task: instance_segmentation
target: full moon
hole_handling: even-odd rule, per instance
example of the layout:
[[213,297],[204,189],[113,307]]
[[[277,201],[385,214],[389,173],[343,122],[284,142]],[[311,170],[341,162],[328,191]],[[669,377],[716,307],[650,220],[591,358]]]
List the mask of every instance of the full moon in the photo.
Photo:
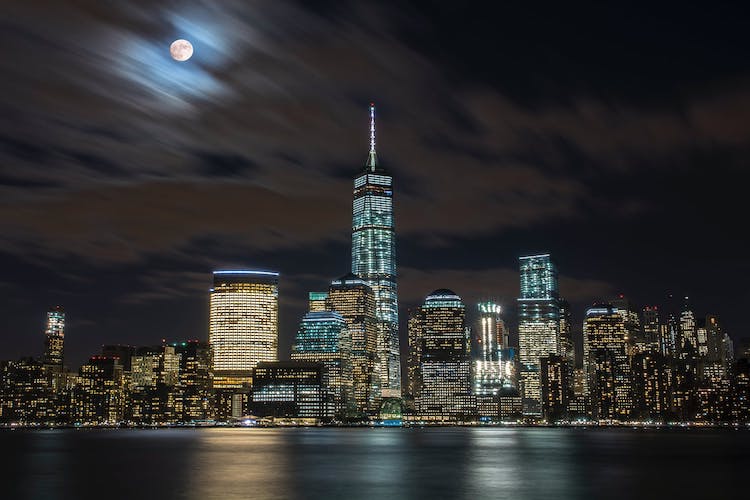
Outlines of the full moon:
[[178,39],[171,43],[170,50],[171,57],[177,61],[183,62],[188,60],[193,54],[193,48],[192,44],[188,41],[183,39]]

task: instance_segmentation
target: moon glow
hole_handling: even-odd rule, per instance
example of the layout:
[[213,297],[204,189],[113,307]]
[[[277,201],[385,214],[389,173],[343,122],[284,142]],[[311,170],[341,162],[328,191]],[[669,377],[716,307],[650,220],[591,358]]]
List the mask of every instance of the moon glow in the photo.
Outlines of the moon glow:
[[170,50],[171,57],[177,61],[183,62],[188,60],[193,54],[193,48],[192,44],[188,41],[183,39],[178,39],[171,43]]

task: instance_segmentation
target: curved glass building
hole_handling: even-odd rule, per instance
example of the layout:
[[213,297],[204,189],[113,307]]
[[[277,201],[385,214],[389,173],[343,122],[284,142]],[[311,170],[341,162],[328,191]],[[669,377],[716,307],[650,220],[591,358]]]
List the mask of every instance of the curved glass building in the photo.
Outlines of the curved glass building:
[[277,361],[278,329],[278,289],[279,273],[270,271],[250,270],[222,270],[213,272],[213,287],[210,292],[209,341],[212,353],[212,384],[215,389],[238,388],[252,384],[252,371],[260,361]]

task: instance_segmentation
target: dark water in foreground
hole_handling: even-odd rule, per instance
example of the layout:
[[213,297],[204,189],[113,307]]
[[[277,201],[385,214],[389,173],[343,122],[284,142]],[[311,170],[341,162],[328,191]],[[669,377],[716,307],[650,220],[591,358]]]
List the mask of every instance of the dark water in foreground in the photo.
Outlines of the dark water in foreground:
[[0,471],[0,498],[69,499],[271,499],[321,498],[338,499],[462,498],[553,499],[605,498],[714,499],[745,495],[750,466],[750,432],[726,430],[558,429],[550,428],[296,429],[215,429],[0,431],[0,449],[4,464]]

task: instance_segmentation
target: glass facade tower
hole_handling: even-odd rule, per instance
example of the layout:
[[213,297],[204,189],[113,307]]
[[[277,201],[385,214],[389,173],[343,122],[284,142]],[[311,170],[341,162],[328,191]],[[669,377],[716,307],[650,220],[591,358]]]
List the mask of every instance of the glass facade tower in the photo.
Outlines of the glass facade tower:
[[353,400],[353,379],[351,357],[351,350],[352,346],[351,337],[345,318],[336,311],[319,311],[306,313],[301,321],[292,350],[291,356],[292,360],[322,363],[325,369],[324,382],[334,408],[337,414],[345,414],[352,408]]
[[401,384],[395,251],[395,235],[393,211],[393,197],[392,176],[379,164],[375,148],[375,106],[370,104],[370,150],[363,169],[355,179],[353,194],[352,245],[352,273],[360,277],[372,288],[375,297],[376,317],[378,323],[381,366],[381,390],[384,397],[401,397]]
[[213,287],[210,291],[209,341],[212,351],[212,372],[214,388],[239,388],[252,383],[252,371],[260,361],[277,361],[278,329],[278,286],[279,274],[275,272],[251,270],[231,270],[227,271],[214,271],[213,276]]
[[560,338],[560,306],[557,269],[548,254],[520,257],[520,295],[518,299],[519,323],[519,354],[523,387],[523,395],[524,415],[541,416],[540,359],[550,355],[565,355],[563,343]]
[[60,306],[54,306],[48,312],[45,333],[45,343],[44,364],[62,369],[64,357],[64,344],[65,314],[64,309]]

